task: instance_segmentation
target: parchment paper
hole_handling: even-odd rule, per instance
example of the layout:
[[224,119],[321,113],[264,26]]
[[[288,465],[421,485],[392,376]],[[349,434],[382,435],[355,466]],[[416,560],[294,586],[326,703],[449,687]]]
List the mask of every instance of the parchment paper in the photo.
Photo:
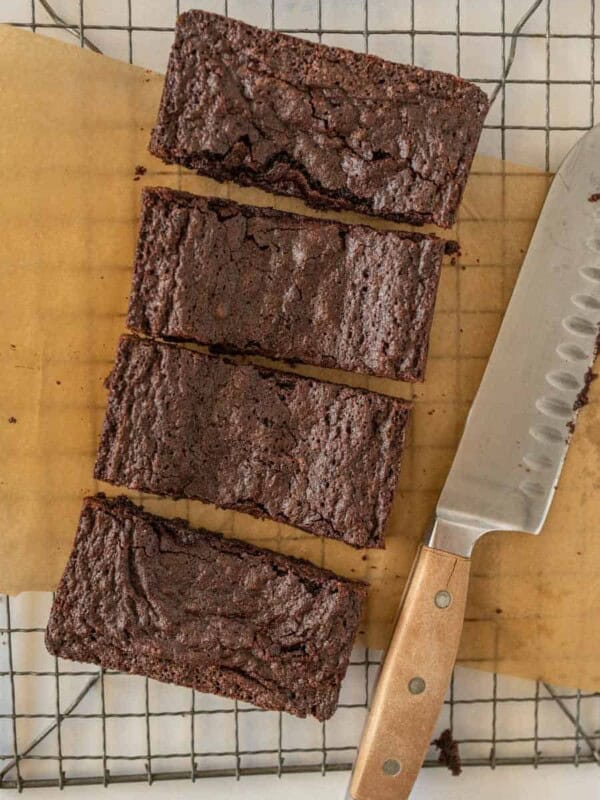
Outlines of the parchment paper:
[[[0,589],[8,593],[54,589],[71,547],[83,495],[102,489],[113,495],[119,490],[92,481],[92,467],[106,399],[104,385],[124,325],[142,184],[160,184],[313,214],[302,203],[214,182],[167,167],[149,156],[146,149],[161,90],[162,77],[29,33],[0,26],[0,310]],[[467,411],[478,384],[548,186],[549,176],[495,160],[478,158],[470,179],[456,232],[462,252],[457,262],[444,265],[436,311],[426,383],[416,386],[301,366],[298,371],[415,399],[413,420],[384,552],[362,552],[279,525],[201,504],[143,497],[145,507],[164,516],[182,515],[194,523],[302,557],[371,583],[362,636],[372,648],[384,646],[411,561],[450,464]],[[597,386],[593,384],[590,407],[583,409],[546,528],[540,538],[519,534],[488,535],[477,547],[460,661],[465,664],[600,691],[600,617],[596,609],[600,573],[599,500],[596,492],[600,479],[600,421]],[[147,168],[146,176],[134,181],[136,165]],[[366,219],[376,227],[399,227]]]

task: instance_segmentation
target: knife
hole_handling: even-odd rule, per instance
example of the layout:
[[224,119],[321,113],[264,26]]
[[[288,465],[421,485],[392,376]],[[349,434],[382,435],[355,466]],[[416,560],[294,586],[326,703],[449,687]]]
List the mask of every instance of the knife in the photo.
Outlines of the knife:
[[460,444],[437,505],[434,518],[418,552],[402,598],[394,631],[379,674],[347,796],[355,800],[401,800],[408,797],[427,751],[455,663],[464,617],[472,549],[483,534],[493,531],[520,531],[538,534],[545,521],[567,451],[576,414],[585,399],[598,344],[600,316],[600,205],[593,202],[600,186],[600,125],[590,130],[569,152],[552,182],[480,387],[470,410]]

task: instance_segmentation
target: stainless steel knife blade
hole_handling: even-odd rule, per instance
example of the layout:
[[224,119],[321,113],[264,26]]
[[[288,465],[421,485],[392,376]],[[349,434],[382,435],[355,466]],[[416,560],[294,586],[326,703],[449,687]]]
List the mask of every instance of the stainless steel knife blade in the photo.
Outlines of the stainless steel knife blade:
[[569,444],[577,409],[588,384],[597,346],[600,317],[600,203],[593,202],[595,193],[600,192],[600,125],[583,136],[566,157],[553,180],[493,350],[465,426],[464,433],[436,509],[437,522],[427,540],[431,546],[468,556],[477,538],[485,532],[506,530],[539,533],[546,518]]
[[466,605],[471,551],[478,538],[486,532],[514,530],[539,533],[551,503],[570,440],[575,416],[584,398],[597,348],[600,317],[600,207],[593,202],[600,193],[600,172],[594,172],[600,161],[600,126],[587,133],[570,152],[554,178],[479,389],[471,409],[457,453],[437,505],[435,519],[418,552],[402,598],[395,628],[381,668],[354,768],[348,796],[357,800],[406,800],[423,761],[448,684],[457,653]]

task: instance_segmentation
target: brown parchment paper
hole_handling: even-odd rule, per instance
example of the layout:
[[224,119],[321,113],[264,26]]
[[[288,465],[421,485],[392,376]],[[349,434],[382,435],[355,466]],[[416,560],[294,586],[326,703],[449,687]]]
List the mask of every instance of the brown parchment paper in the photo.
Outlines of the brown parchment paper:
[[[92,481],[92,467],[106,399],[103,381],[109,371],[119,335],[123,332],[136,234],[140,189],[143,184],[160,184],[313,214],[302,203],[203,179],[162,165],[145,150],[161,92],[162,77],[29,33],[0,26],[0,542],[0,590],[8,593],[54,589],[71,547],[83,495],[102,489],[113,495],[119,490]],[[436,311],[426,383],[418,386],[304,367],[297,371],[415,399],[413,420],[384,552],[362,552],[279,525],[201,504],[143,497],[145,507],[164,516],[181,515],[200,525],[300,556],[371,584],[362,637],[374,648],[384,646],[411,561],[449,467],[470,402],[475,393],[548,186],[548,176],[494,159],[477,159],[455,231],[463,250],[457,262],[444,265]],[[463,664],[600,690],[600,616],[596,611],[600,571],[600,538],[597,534],[600,426],[598,392],[593,384],[590,406],[582,412],[546,528],[540,538],[519,534],[488,535],[477,547],[460,659]],[[137,164],[148,168],[144,178],[133,180]],[[378,228],[395,226],[366,219]]]

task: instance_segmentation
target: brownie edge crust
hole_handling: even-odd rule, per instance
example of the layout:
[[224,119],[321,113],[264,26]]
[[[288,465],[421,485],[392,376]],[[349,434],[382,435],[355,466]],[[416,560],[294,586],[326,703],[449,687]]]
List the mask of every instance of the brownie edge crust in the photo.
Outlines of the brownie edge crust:
[[192,527],[180,519],[167,520],[148,513],[125,498],[110,499],[99,495],[85,498],[74,546],[55,596],[46,632],[46,647],[54,655],[148,677],[247,702],[263,708],[286,711],[300,717],[312,715],[321,721],[330,717],[335,710],[366,595],[366,585],[342,578],[310,563]]

